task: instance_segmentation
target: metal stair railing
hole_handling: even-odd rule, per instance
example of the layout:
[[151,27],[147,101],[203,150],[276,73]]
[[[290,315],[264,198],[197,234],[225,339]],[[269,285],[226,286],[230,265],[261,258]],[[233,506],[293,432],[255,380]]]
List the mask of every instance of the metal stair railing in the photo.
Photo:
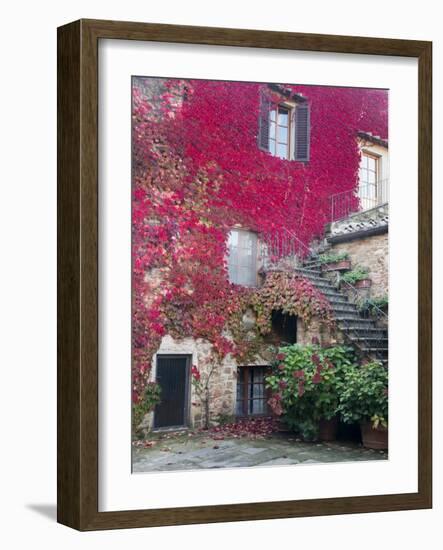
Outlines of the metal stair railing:
[[[356,337],[359,341],[363,341],[365,348],[375,348],[373,353],[377,359],[383,360],[387,359],[381,350],[381,347],[385,338],[383,336],[375,337],[369,342],[366,337],[362,337],[356,329],[350,325],[350,321],[345,319],[342,321],[346,328],[345,336],[349,333]],[[375,322],[382,320],[387,323],[388,318],[387,314],[376,305],[372,300],[368,299],[367,301],[370,305],[371,309],[374,313],[373,320],[376,328],[378,328]],[[346,289],[352,294],[353,298],[352,303],[357,306],[358,304],[358,298],[360,298],[360,293],[356,287],[346,281],[341,280],[341,283],[345,285]],[[362,347],[355,341],[351,338],[349,338],[360,350],[363,353]],[[380,328],[380,332],[386,329]]]
[[261,250],[261,256],[264,267],[269,268],[272,264],[276,264],[284,258],[293,258],[296,264],[298,264],[308,257],[315,259],[318,258],[318,253],[306,244],[290,230],[284,228],[281,232],[271,235],[262,234],[261,239],[262,243]]

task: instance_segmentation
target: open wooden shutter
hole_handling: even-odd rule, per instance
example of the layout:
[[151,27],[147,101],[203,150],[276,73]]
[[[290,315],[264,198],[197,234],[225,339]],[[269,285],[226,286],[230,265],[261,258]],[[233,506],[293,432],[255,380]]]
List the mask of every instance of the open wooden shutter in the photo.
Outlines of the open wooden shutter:
[[295,137],[294,158],[295,160],[304,162],[309,161],[310,149],[310,109],[308,104],[301,104],[296,107],[295,120]]
[[269,151],[269,121],[270,101],[268,97],[262,92],[260,98],[259,122],[258,143],[259,148],[265,151]]

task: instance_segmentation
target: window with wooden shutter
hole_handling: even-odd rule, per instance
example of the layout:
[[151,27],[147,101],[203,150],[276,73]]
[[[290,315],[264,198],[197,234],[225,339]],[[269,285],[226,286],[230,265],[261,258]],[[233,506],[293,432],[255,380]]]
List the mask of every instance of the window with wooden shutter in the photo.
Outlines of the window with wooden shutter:
[[282,159],[305,162],[309,161],[310,153],[310,110],[309,105],[306,101],[298,105],[289,99],[281,102],[272,102],[263,90],[260,95],[259,124],[257,140],[260,149]]
[[306,162],[309,161],[310,149],[310,112],[308,103],[296,106],[295,119],[295,132],[294,155],[294,160]]
[[259,126],[258,139],[258,144],[259,148],[265,151],[269,151],[269,123],[270,101],[268,97],[262,92],[260,98]]

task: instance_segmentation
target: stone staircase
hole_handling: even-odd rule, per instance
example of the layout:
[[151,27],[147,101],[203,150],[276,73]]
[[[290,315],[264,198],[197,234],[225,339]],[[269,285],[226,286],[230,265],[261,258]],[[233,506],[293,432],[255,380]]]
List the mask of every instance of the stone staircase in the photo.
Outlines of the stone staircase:
[[330,302],[337,325],[347,343],[353,346],[360,358],[377,359],[387,366],[388,360],[388,329],[377,326],[376,321],[362,316],[356,305],[349,301],[347,294],[336,288],[329,279],[322,274],[320,264],[313,258],[304,262],[302,266],[294,269],[298,274],[308,279]]

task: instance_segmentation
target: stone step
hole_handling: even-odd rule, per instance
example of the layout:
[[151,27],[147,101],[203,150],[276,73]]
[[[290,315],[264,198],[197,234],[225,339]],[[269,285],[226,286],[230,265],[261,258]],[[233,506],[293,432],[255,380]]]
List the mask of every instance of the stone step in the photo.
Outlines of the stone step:
[[338,291],[335,287],[331,286],[321,286],[313,285],[320,291],[324,294],[330,295],[333,296],[340,296],[344,298],[348,299],[347,295]]
[[305,260],[303,263],[305,265],[320,265],[320,262],[318,258],[314,257],[310,257],[310,258]]
[[346,296],[344,293],[340,292],[337,288],[332,285],[325,282],[310,280],[311,283],[319,290],[323,292],[335,293],[341,295]]
[[388,347],[360,347],[360,349],[363,353],[368,354],[379,353],[383,355],[383,356],[387,356],[388,352]]
[[334,309],[334,319],[339,320],[345,316],[347,318],[348,322],[352,320],[358,322],[361,318],[358,312],[356,311],[335,311]]
[[378,339],[382,338],[384,339],[388,339],[386,330],[375,328],[370,327],[360,328],[352,328],[344,327],[342,330],[347,332],[348,334],[367,339],[370,338],[374,338]]
[[363,342],[372,347],[372,346],[376,348],[381,349],[387,348],[388,344],[388,339],[384,337],[379,338],[375,337],[355,336],[352,334],[349,335],[351,341],[359,342]]
[[329,288],[338,292],[337,287],[327,279],[319,277],[305,276],[301,275],[306,279],[319,288]]
[[331,294],[323,293],[323,294],[327,300],[332,304],[330,305],[337,304],[342,304],[353,305],[348,302],[348,301],[347,297],[342,296],[338,294]]
[[339,296],[348,300],[348,296],[338,291],[333,287],[324,286],[320,286],[314,285],[318,291],[322,293],[326,296]]
[[370,328],[375,328],[372,320],[363,318],[359,315],[357,319],[354,316],[349,318],[346,314],[342,316],[336,316],[336,320],[339,324],[339,326],[348,327],[353,329],[356,328],[363,328],[361,329]]
[[358,319],[360,315],[358,311],[354,305],[347,303],[338,303],[336,304],[331,304],[333,309],[335,313],[339,313],[342,312],[347,314],[348,313],[354,314],[354,312]]
[[349,338],[348,341],[351,345],[353,345],[361,352],[368,355],[375,353],[379,353],[383,356],[387,356],[388,352],[388,343],[386,342],[382,344],[378,345],[374,343],[367,342],[363,340],[353,338],[353,339]]
[[297,267],[296,269],[295,267],[295,271],[301,275],[307,278],[321,279],[324,280],[321,276],[321,271],[312,269],[302,268]]

